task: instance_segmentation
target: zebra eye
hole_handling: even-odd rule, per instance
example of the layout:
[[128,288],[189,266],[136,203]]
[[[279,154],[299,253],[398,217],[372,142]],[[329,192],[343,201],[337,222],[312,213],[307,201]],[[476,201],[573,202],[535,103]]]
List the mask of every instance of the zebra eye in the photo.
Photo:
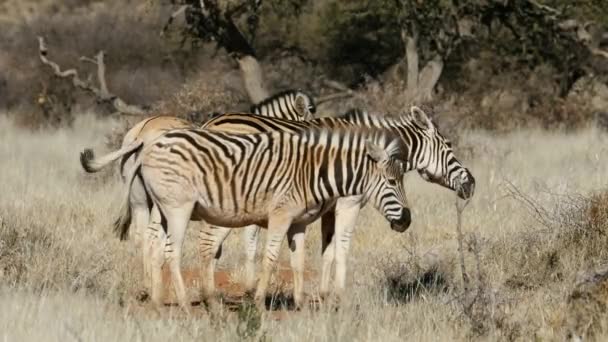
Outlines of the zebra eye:
[[315,114],[316,112],[316,107],[312,106],[309,106],[308,108],[310,112],[310,113]]
[[394,187],[397,186],[397,180],[395,179],[388,179],[387,182],[389,185]]

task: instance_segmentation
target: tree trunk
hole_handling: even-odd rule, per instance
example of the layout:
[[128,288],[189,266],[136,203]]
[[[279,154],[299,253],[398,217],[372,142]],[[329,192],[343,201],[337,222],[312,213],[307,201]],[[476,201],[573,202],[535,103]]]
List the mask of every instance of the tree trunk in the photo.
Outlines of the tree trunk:
[[438,55],[428,62],[422,70],[419,77],[419,83],[417,100],[419,101],[426,102],[432,100],[433,95],[433,91],[440,77],[444,67],[444,60]]
[[237,58],[246,90],[248,94],[249,98],[252,103],[256,104],[269,97],[270,95],[264,83],[263,74],[261,67],[257,59],[250,55],[245,55]]
[[419,58],[417,48],[417,38],[415,32],[413,35],[409,35],[404,28],[401,31],[402,39],[405,44],[406,51],[407,67],[407,89],[411,94],[415,94],[418,87],[419,73]]

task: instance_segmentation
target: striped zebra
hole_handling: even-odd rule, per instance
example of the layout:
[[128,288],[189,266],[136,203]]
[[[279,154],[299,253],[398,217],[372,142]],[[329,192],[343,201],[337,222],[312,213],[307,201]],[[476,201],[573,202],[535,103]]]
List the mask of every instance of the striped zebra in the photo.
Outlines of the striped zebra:
[[[138,147],[140,142],[146,145],[171,129],[182,128],[193,128],[194,124],[186,120],[172,116],[161,115],[148,118],[141,121],[128,131],[124,137],[121,149],[96,158],[92,150],[88,149],[81,154],[80,161],[84,170],[90,173],[97,172],[117,159],[121,158],[121,173],[123,180],[133,164],[137,154],[129,154]],[[250,107],[250,111],[255,114],[296,121],[311,119],[316,110],[315,101],[307,94],[298,90],[287,90],[278,93]],[[148,224],[149,218],[149,212],[146,198],[136,197],[143,191],[134,191],[131,200],[133,224],[137,227],[134,230],[136,248],[141,246],[143,233]],[[142,184],[139,179],[135,179],[132,186],[142,188]],[[211,130],[215,129],[213,124],[205,124],[206,128]],[[142,248],[142,257],[146,258]],[[146,263],[144,259],[144,268]]]
[[[271,274],[276,262],[283,239],[287,236],[292,254],[292,266],[294,274],[294,300],[299,307],[303,301],[304,226],[317,219],[341,197],[357,197],[364,201],[370,200],[396,230],[404,230],[409,226],[411,218],[403,188],[402,180],[407,154],[400,139],[382,130],[302,130],[296,133],[280,132],[249,134],[232,134],[201,129],[178,129],[167,133],[144,148],[127,178],[127,185],[137,176],[144,182],[144,195],[148,197],[152,206],[150,226],[155,246],[151,249],[152,299],[157,306],[162,304],[162,284],[161,269],[165,259],[169,260],[172,281],[181,307],[187,310],[189,306],[180,269],[182,245],[188,220],[201,220],[224,227],[235,228],[253,224],[266,226],[268,230],[262,274],[255,295],[256,304],[263,305]],[[130,226],[130,199],[136,188],[128,186],[122,211],[115,229],[124,237]]]
[[[295,132],[312,128],[343,129],[358,127],[365,127],[385,130],[399,137],[407,149],[408,162],[405,171],[416,170],[425,180],[436,183],[455,191],[462,198],[469,198],[474,194],[475,180],[472,174],[455,157],[450,141],[443,136],[425,112],[416,106],[411,106],[410,113],[397,117],[377,116],[353,109],[340,117],[332,118],[322,118],[301,122],[297,122],[240,114],[225,114],[206,123],[222,131],[239,131],[245,133],[251,133],[265,131],[277,131]],[[363,203],[356,198],[352,199],[340,198],[333,210],[329,210],[322,218],[322,240],[323,262],[320,291],[322,297],[328,296],[331,271],[334,260],[336,265],[334,286],[337,294],[341,293],[345,287],[346,269],[346,262],[350,241],[358,214]],[[205,227],[201,234],[201,246],[203,263],[215,265],[216,261],[211,259],[221,256],[221,246],[231,229],[212,226]],[[251,226],[244,229],[244,240],[246,245],[245,286],[249,292],[255,285],[255,257],[259,232],[259,227]],[[206,274],[206,283],[213,287],[213,270]]]

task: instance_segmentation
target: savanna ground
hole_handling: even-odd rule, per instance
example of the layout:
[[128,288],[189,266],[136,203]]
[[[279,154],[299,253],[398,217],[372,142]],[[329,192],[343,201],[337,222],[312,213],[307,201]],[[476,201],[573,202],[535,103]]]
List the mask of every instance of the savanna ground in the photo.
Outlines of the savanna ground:
[[[269,91],[299,88],[318,99],[348,87],[350,97],[317,104],[321,115],[335,115],[353,107],[389,114],[400,113],[412,103],[407,50],[410,25],[420,28],[418,47],[420,72],[440,55],[444,68],[432,94],[433,118],[455,144],[457,155],[477,178],[476,194],[462,214],[463,239],[458,238],[455,194],[422,180],[414,171],[407,176],[408,194],[413,214],[413,226],[403,234],[393,232],[373,209],[366,208],[360,218],[349,258],[348,287],[338,312],[326,305],[296,312],[282,308],[290,296],[288,252],[283,248],[279,275],[273,282],[277,306],[267,313],[232,304],[225,314],[212,319],[200,305],[189,318],[168,305],[159,317],[138,299],[142,286],[139,260],[131,241],[121,242],[110,231],[121,197],[121,181],[115,169],[86,175],[78,163],[78,152],[89,146],[102,153],[119,145],[126,130],[141,118],[119,119],[107,103],[73,87],[69,80],[55,77],[38,57],[37,35],[47,39],[50,58],[63,68],[77,68],[83,79],[96,72],[93,66],[78,59],[105,50],[109,91],[153,114],[164,113],[182,116],[247,109],[251,104],[235,59],[208,31],[194,32],[187,19],[179,17],[165,36],[158,36],[176,3],[196,4],[200,1],[0,0],[0,218],[0,337],[7,341],[52,340],[291,340],[560,340],[574,336],[602,340],[608,336],[608,171],[605,160],[608,155],[608,66],[606,57],[588,52],[587,47],[608,51],[608,8],[602,0],[415,1],[265,0],[262,7],[233,20],[255,50]],[[239,296],[243,257],[240,233],[230,235],[219,266],[220,286],[231,298]],[[321,264],[319,226],[314,224],[308,234],[306,291],[311,299],[316,298]],[[191,301],[199,301],[197,287],[196,224],[191,225],[186,243],[184,271],[191,281]],[[573,18],[585,24],[569,29],[559,28]],[[451,32],[459,37],[436,45]],[[173,302],[172,289],[168,289],[166,302]],[[465,21],[447,20],[455,14]]]
[[[141,287],[139,262],[131,241],[121,242],[111,233],[111,224],[118,209],[122,183],[114,169],[93,176],[82,171],[77,154],[86,146],[104,152],[104,135],[119,123],[89,115],[79,115],[71,128],[36,131],[21,129],[7,116],[0,116],[0,183],[2,187],[0,209],[0,335],[6,341],[125,340],[238,340],[243,338],[273,340],[363,340],[370,341],[499,339],[512,340],[561,340],[573,333],[599,338],[608,336],[606,312],[606,285],[577,285],[583,275],[600,267],[607,258],[608,198],[601,194],[608,178],[605,160],[608,150],[608,135],[590,127],[567,134],[528,129],[500,135],[479,130],[461,133],[459,157],[473,172],[477,181],[476,193],[463,214],[465,265],[470,278],[469,291],[464,293],[456,230],[455,194],[423,181],[414,171],[407,176],[408,195],[413,213],[413,225],[403,234],[391,231],[387,224],[372,208],[366,208],[360,217],[351,250],[346,297],[336,312],[326,305],[297,312],[284,310],[260,312],[244,307],[225,314],[221,319],[211,319],[200,306],[194,308],[194,316],[186,317],[173,307],[166,307],[159,317],[135,299]],[[320,264],[320,229],[315,223],[307,236],[307,264],[310,274],[305,290],[312,299],[318,290]],[[228,239],[219,267],[237,284],[242,279],[240,234],[232,234]],[[185,250],[185,268],[197,270],[195,223],[190,228]],[[291,294],[288,282],[274,281],[275,294],[282,296]],[[282,269],[290,262],[283,246]],[[196,288],[190,288],[192,301],[198,300]],[[234,283],[222,288],[239,288]]]

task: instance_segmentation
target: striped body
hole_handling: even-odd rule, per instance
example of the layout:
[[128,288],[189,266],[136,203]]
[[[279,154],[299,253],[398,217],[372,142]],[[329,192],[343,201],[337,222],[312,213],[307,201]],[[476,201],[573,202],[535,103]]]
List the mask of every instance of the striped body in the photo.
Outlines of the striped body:
[[[142,145],[146,146],[152,141],[171,129],[193,127],[193,123],[173,116],[160,115],[144,119],[137,124],[126,133],[120,149],[100,157],[95,157],[92,150],[85,150],[81,155],[81,163],[86,172],[97,172],[117,159],[121,159],[121,174],[124,178],[132,170],[138,149]],[[274,117],[295,120],[303,120],[310,119],[315,111],[315,104],[310,96],[300,91],[288,90],[277,94],[251,107],[251,112],[263,115],[270,115]],[[132,222],[135,226],[135,245],[139,247],[145,238],[144,231],[148,224],[150,215],[143,185],[139,179],[135,179],[131,186],[137,188],[131,195]],[[144,270],[146,284],[150,285],[148,271]],[[207,129],[214,130],[213,125],[208,125]],[[142,249],[144,259],[146,252]],[[144,267],[148,263],[143,260]]]
[[[305,130],[297,133],[278,132],[244,135],[190,129],[169,131],[143,150],[129,179],[137,175],[143,179],[145,190],[158,212],[152,211],[151,228],[158,244],[153,250],[152,261],[152,296],[156,304],[160,302],[162,288],[160,272],[164,258],[160,247],[166,242],[163,232],[167,232],[168,255],[174,284],[181,306],[186,306],[185,290],[179,269],[183,239],[187,223],[191,219],[202,220],[226,227],[239,227],[252,224],[264,225],[269,229],[262,276],[256,294],[258,302],[264,299],[271,271],[278,255],[281,242],[293,224],[290,240],[299,240],[292,244],[299,255],[295,264],[303,264],[303,226],[317,219],[341,197],[358,196],[365,200],[369,199],[396,229],[404,229],[410,224],[410,216],[402,186],[404,162],[398,159],[404,155],[402,145],[382,131],[359,132],[351,131]],[[303,267],[294,267],[295,281],[294,294],[297,303],[301,303],[303,284]],[[118,229],[124,232],[129,228],[128,210],[119,221]],[[163,229],[154,227],[162,223]]]
[[[207,122],[204,127],[211,126],[216,130],[246,133],[273,131],[296,132],[312,128],[335,129],[372,128],[381,129],[398,136],[406,147],[404,158],[408,160],[405,171],[416,169],[424,179],[455,190],[461,198],[468,198],[472,196],[475,184],[474,177],[455,157],[449,141],[441,135],[432,122],[423,111],[413,106],[410,113],[397,117],[381,117],[354,110],[335,118],[322,118],[301,122],[297,122],[235,113],[221,116]],[[323,264],[321,284],[321,294],[326,295],[329,291],[329,280],[332,265],[336,260],[336,273],[335,286],[338,293],[345,288],[346,261],[350,240],[359,211],[364,202],[359,198],[343,199],[338,200],[337,206],[328,211],[322,218],[322,236]],[[221,245],[231,230],[212,227],[207,231],[202,233],[202,256],[204,260],[221,255]],[[246,288],[251,288],[255,285],[254,263],[259,231],[256,227],[248,227],[244,232],[247,255],[246,272]],[[213,273],[209,271],[207,283],[213,286]]]
[[450,143],[436,128],[424,112],[414,106],[412,113],[396,117],[383,117],[356,110],[350,111],[342,116],[319,118],[300,122],[236,113],[222,115],[207,122],[201,127],[222,131],[249,133],[277,131],[295,132],[312,128],[343,129],[358,127],[384,129],[400,137],[402,141],[408,147],[408,171],[415,169],[427,180],[441,185],[456,191],[460,197],[467,198],[473,195],[474,179],[468,170],[462,166],[455,156]]
[[[241,227],[242,223],[267,225],[267,211],[276,207],[276,201],[292,201],[304,206],[304,210],[293,223],[310,223],[311,218],[315,220],[334,199],[351,195],[362,194],[369,186],[369,177],[374,176],[374,162],[365,156],[365,139],[374,138],[374,134],[357,134],[349,132],[341,134],[331,134],[327,131],[306,130],[299,135],[286,132],[274,132],[266,134],[240,135],[193,129],[169,132],[153,143],[146,151],[142,161],[142,175],[152,171],[155,182],[176,184],[175,176],[179,178],[185,188],[168,197],[195,199],[202,203],[194,211],[194,217],[205,217],[207,222],[228,227]],[[386,137],[376,131],[380,138]],[[379,143],[387,145],[384,140]]]

